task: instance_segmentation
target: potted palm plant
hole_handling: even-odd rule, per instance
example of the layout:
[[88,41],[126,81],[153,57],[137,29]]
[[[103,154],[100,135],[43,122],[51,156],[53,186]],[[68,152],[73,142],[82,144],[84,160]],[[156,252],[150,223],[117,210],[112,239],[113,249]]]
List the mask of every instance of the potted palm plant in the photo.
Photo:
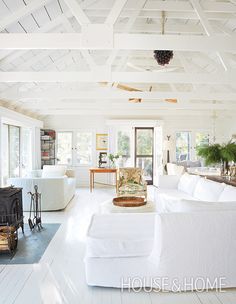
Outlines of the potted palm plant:
[[236,161],[236,143],[232,141],[228,141],[230,142],[220,145],[221,144],[216,144],[204,145],[197,148],[197,154],[205,160],[205,164],[208,166],[209,165],[221,164],[222,168],[221,173],[223,175],[228,175],[229,173],[230,167],[229,163],[235,163]]

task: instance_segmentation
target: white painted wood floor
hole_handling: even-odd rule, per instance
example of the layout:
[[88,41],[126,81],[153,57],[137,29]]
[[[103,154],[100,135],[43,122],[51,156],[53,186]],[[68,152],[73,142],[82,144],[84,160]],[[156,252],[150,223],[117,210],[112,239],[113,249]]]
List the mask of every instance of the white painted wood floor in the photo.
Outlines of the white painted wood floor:
[[[236,290],[229,290],[223,293],[212,292],[198,293],[192,292],[173,294],[175,293],[148,293],[122,292],[118,289],[91,287],[86,286],[83,259],[85,248],[85,235],[91,214],[97,211],[100,203],[114,195],[114,189],[95,189],[91,195],[87,188],[77,189],[75,198],[71,202],[64,212],[51,212],[43,213],[43,219],[44,223],[62,223],[58,231],[48,247],[39,264],[31,265],[24,265],[0,266],[0,304],[9,304],[13,303],[24,304],[36,304],[40,303],[53,304],[121,304],[184,304],[236,304]],[[27,213],[25,219],[27,220],[28,216]],[[150,194],[152,189],[148,189]]]

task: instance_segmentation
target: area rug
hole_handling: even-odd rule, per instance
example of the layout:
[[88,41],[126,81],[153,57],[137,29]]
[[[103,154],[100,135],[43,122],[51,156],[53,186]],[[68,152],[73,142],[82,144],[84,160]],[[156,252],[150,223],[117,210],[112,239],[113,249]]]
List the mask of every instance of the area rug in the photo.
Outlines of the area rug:
[[38,263],[43,255],[49,244],[53,238],[59,228],[61,224],[57,223],[49,224],[43,224],[43,229],[40,231],[36,230],[32,232],[27,224],[25,224],[25,230],[24,235],[20,228],[18,231],[18,244],[17,249],[14,255],[7,253],[0,253],[0,264],[11,264],[9,265],[18,264],[31,264]]

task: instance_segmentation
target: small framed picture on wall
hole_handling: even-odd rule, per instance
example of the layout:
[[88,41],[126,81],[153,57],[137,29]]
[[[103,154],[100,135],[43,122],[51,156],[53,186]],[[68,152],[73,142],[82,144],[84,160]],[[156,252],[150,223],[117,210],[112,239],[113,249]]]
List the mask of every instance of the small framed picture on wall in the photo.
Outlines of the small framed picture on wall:
[[96,134],[96,150],[108,150],[108,134]]

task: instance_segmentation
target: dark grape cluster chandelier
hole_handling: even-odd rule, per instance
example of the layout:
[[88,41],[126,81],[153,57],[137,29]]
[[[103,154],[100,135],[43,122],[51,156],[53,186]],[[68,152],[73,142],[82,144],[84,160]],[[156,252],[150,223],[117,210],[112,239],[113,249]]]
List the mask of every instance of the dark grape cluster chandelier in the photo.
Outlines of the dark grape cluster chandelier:
[[[154,50],[154,57],[158,64],[162,66],[169,64],[170,61],[173,57],[173,51],[171,50]],[[162,35],[164,35],[165,17],[165,13],[166,12],[162,11]]]
[[173,51],[169,50],[154,50],[154,57],[158,64],[163,66],[167,64],[169,64],[170,61],[173,57]]

